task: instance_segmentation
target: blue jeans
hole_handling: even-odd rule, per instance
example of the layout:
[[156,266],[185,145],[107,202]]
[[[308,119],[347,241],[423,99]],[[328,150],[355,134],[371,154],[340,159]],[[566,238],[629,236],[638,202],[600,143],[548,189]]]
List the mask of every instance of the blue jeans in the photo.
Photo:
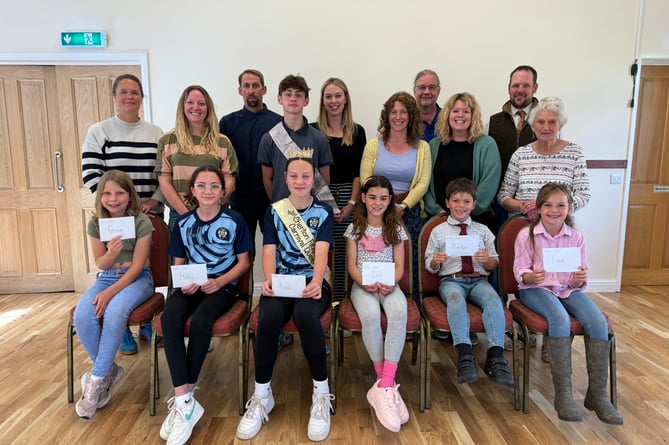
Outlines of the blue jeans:
[[466,343],[472,345],[469,338],[470,322],[467,310],[467,301],[473,302],[483,310],[483,323],[488,342],[488,349],[495,346],[504,347],[505,318],[501,300],[485,277],[475,278],[456,278],[446,277],[441,280],[439,287],[440,296],[447,306],[447,316],[450,327],[454,345]]
[[77,305],[74,315],[74,324],[80,340],[93,362],[92,375],[99,377],[105,377],[111,370],[114,358],[122,340],[130,313],[138,306],[150,297],[155,289],[149,268],[144,268],[136,279],[120,291],[110,300],[103,316],[104,323],[94,315],[95,306],[92,302],[98,294],[114,284],[127,272],[128,268],[122,268],[110,268],[98,273],[95,283],[84,294]]
[[567,298],[560,298],[548,290],[541,288],[520,289],[520,299],[523,304],[546,319],[548,323],[548,336],[553,337],[570,337],[570,313],[582,324],[586,335],[593,339],[600,340],[608,340],[608,328],[606,320],[603,314],[596,304],[584,293],[578,290],[573,291]]

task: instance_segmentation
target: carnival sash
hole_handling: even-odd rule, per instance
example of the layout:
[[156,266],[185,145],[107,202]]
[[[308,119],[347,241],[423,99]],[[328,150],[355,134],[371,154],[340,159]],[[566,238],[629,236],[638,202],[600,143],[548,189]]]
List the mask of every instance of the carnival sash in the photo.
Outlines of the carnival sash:
[[[315,266],[315,240],[305,221],[288,198],[274,202],[272,206],[287,229],[292,238],[300,250],[302,254],[313,267]],[[331,276],[331,272],[328,266],[326,268],[324,278],[332,288]]]
[[[300,150],[300,147],[295,143],[287,132],[282,122],[278,122],[269,132],[270,136],[281,152],[289,160],[289,150]],[[324,179],[316,166],[314,185],[315,195],[319,200],[324,202],[331,206],[335,214],[341,213],[330,190]]]

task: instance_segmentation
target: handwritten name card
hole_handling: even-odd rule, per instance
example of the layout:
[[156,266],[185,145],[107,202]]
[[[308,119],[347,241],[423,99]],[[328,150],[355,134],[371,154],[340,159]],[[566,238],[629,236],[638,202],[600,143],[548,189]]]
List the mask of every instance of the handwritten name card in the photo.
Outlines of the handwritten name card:
[[135,232],[134,216],[125,217],[103,218],[99,219],[99,223],[100,241],[108,241],[117,236],[120,235],[122,239],[132,239],[136,237]]
[[302,275],[294,275],[272,274],[272,289],[276,297],[281,297],[302,298],[302,292],[306,286],[306,277]]
[[187,264],[185,265],[172,265],[171,267],[173,287],[178,288],[194,283],[200,286],[208,280],[206,264]]
[[581,252],[579,247],[571,247],[569,248],[544,248],[543,253],[544,269],[548,272],[573,272],[578,270],[581,265]]
[[458,236],[445,236],[445,251],[448,256],[473,256],[480,248],[479,236],[474,235],[462,235]]
[[395,285],[395,264],[388,262],[363,262],[361,271],[362,275],[362,285],[369,285],[378,282],[388,285]]

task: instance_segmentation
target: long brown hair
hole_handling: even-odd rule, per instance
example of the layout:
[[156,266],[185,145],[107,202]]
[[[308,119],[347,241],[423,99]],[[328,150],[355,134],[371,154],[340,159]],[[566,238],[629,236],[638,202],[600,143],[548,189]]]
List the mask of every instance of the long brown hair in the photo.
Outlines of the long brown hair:
[[118,170],[109,170],[102,175],[98,184],[95,199],[93,218],[97,219],[102,218],[107,218],[111,217],[110,212],[101,204],[101,197],[105,187],[108,182],[114,182],[125,191],[129,194],[130,199],[126,211],[126,216],[135,216],[141,214],[141,201],[135,189],[134,184],[129,176],[125,172]]
[[[570,213],[567,216],[565,220],[565,224],[573,228],[573,219],[571,212],[573,208],[573,198],[568,187],[562,184],[550,182],[543,186],[539,191],[535,203],[535,207],[538,213],[543,204],[554,194],[559,193],[564,193],[567,198]],[[538,217],[529,225],[529,238],[531,247],[534,251],[534,229],[542,218]]]
[[330,85],[333,85],[339,88],[343,91],[346,101],[342,113],[342,122],[343,132],[342,145],[352,146],[353,142],[353,138],[356,127],[352,117],[352,105],[348,89],[346,85],[341,79],[332,77],[325,81],[321,89],[319,113],[317,123],[320,131],[327,136],[330,130],[327,111],[324,102],[325,88]]
[[[390,182],[385,176],[375,175],[369,177],[362,186],[361,194],[367,194],[368,190],[373,187],[386,188],[389,193],[389,204],[384,212],[382,220],[383,220],[382,233],[383,239],[386,244],[395,246],[401,242],[399,234],[399,222],[397,218],[393,202],[394,191]],[[352,224],[353,224],[352,231],[357,242],[365,233],[368,225],[366,204],[360,198],[355,205],[355,212]]]
[[387,143],[390,133],[390,122],[389,118],[390,112],[394,106],[395,102],[399,102],[405,106],[407,110],[409,120],[407,129],[406,142],[412,146],[417,145],[423,132],[423,124],[419,109],[413,96],[406,92],[401,91],[394,94],[384,103],[379,120],[378,131],[384,143]]

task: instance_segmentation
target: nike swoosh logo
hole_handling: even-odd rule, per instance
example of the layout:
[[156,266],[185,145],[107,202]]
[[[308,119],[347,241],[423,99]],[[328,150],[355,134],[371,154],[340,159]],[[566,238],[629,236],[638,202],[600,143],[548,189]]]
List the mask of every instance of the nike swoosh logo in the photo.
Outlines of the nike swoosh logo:
[[193,406],[190,412],[191,413],[186,414],[186,420],[189,421],[190,421],[194,412],[195,405],[193,401]]

